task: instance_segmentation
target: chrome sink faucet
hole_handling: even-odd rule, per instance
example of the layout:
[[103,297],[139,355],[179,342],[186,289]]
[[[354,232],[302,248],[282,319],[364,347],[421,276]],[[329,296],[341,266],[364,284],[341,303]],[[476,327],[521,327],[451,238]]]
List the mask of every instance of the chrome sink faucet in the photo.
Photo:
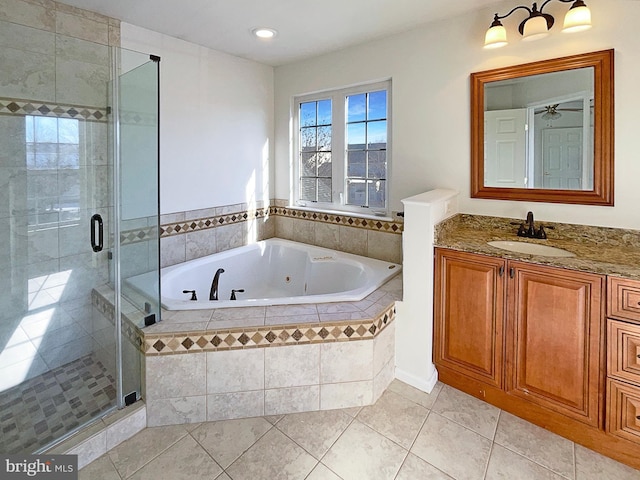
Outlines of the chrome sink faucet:
[[526,223],[521,223],[516,234],[520,237],[532,238],[541,239],[546,239],[547,237],[545,230],[543,225],[540,225],[539,229],[535,228],[533,212],[529,211],[527,214]]
[[217,302],[218,298],[218,290],[219,278],[221,274],[225,272],[225,270],[221,268],[219,268],[214,275],[210,291],[209,300],[211,301],[216,300]]

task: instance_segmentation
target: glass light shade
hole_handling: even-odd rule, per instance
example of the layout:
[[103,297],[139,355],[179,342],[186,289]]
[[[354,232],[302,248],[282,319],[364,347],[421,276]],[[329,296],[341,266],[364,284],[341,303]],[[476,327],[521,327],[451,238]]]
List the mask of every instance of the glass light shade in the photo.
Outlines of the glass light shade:
[[493,26],[488,29],[485,36],[485,41],[484,48],[498,48],[507,45],[506,31],[505,27],[501,25],[496,25],[498,26]]
[[554,120],[558,119],[562,116],[561,113],[554,111],[548,111],[541,116],[542,119],[549,120]]
[[545,37],[549,34],[547,22],[546,18],[540,15],[529,18],[526,22],[524,26],[523,35],[523,40],[528,41],[536,40]]
[[591,28],[591,14],[589,8],[585,6],[570,8],[565,17],[562,31],[569,33],[585,30]]

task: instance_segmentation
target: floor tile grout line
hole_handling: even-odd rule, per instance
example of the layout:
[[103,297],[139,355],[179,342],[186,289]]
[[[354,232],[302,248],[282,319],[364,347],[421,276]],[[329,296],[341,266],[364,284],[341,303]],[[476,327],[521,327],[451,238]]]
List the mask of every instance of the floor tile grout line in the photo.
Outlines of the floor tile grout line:
[[[431,413],[431,409],[427,409],[427,413],[420,426],[415,437],[410,445],[399,469],[395,474],[394,479],[398,479],[397,478],[399,474],[406,462],[408,458],[412,454],[411,450],[415,444],[425,424]],[[424,461],[430,465],[431,463]],[[421,458],[417,456],[417,454],[416,457]],[[423,460],[425,459],[420,459]]]
[[498,442],[492,442],[495,444],[523,458],[528,461],[537,465],[555,474],[564,479],[569,480],[574,480],[566,476],[552,468],[541,463],[515,450],[509,446],[502,444]]
[[[221,465],[216,461],[217,464],[220,465],[223,470],[223,472],[230,476],[227,470],[229,468],[233,465],[246,453],[254,446],[258,443],[258,441],[264,437],[268,432],[275,428],[275,425],[271,423],[262,416],[258,417],[248,417],[251,418],[260,418],[269,424],[269,428],[261,435],[248,447],[229,464],[226,468]],[[206,422],[209,423],[228,422],[231,420],[241,420],[239,419],[231,419],[229,420],[221,420],[213,422]],[[205,449],[194,437],[194,439],[206,452],[206,447]]]
[[489,466],[493,452],[494,446],[496,445],[492,440],[491,442],[489,452],[488,457],[487,455],[486,463],[484,468],[484,472],[482,478],[486,480],[487,474],[488,474]]
[[[213,456],[198,440],[198,439],[193,436],[193,432],[194,432],[199,429],[202,424],[201,425],[197,427],[193,430],[190,432],[188,432],[189,436],[195,441],[197,445],[201,447],[204,451],[222,470],[222,472],[215,478],[219,478],[223,473],[226,473],[226,470]],[[242,454],[238,457],[239,458]],[[234,463],[236,459],[235,458]]]
[[[158,452],[153,458],[146,462],[126,477],[121,477],[126,480],[154,461],[161,455],[187,436],[190,434],[183,425],[179,425],[183,428],[185,434],[162,450]],[[111,460],[111,452],[116,448],[123,443],[106,452]],[[149,427],[152,428],[164,428],[162,427]],[[117,470],[119,475],[120,473],[116,467],[116,472]]]

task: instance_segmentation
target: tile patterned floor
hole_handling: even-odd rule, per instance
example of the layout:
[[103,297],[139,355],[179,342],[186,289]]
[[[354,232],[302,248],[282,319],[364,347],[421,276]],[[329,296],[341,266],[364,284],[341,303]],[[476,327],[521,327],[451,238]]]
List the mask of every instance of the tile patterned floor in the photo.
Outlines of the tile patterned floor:
[[396,380],[374,406],[370,407],[213,422],[182,426],[147,428],[80,471],[80,480],[210,479],[225,480],[470,480],[497,479],[520,480],[625,480],[640,479],[640,472],[584,448],[447,386],[438,384],[430,396]]
[[97,416],[113,405],[116,393],[114,380],[106,371],[103,365],[89,355],[32,378],[0,393],[0,453],[11,453],[32,452]]

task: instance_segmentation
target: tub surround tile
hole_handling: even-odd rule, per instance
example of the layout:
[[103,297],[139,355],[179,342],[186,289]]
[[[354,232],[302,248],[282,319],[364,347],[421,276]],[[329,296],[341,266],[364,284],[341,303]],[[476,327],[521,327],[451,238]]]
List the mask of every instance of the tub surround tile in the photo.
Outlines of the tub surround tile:
[[[401,235],[403,228],[403,219],[395,217],[393,221],[359,217],[353,214],[332,214],[308,211],[287,207],[284,200],[271,200],[269,205],[258,204],[249,208],[246,204],[237,204],[161,215],[161,237],[180,236],[201,230],[214,229],[218,232],[216,250],[222,251],[254,241],[277,237],[390,261],[398,262],[401,258]],[[255,222],[246,226],[240,226],[248,222]],[[372,234],[369,239],[368,231]],[[237,228],[230,228],[232,224]]]
[[321,384],[320,389],[320,410],[331,410],[365,406],[373,404],[373,381],[369,380],[370,381],[348,382],[329,384]]
[[161,267],[165,267],[185,262],[186,260],[186,236],[174,236],[172,237],[163,237],[160,239],[161,261]]
[[320,378],[322,383],[352,382],[357,381],[372,380],[373,374],[371,363],[371,359],[373,356],[373,342],[362,342],[352,343],[348,342],[346,343],[326,343],[321,345],[321,356],[322,360],[321,367],[321,374]]
[[148,426],[152,427],[170,425],[199,423],[206,421],[206,395],[171,398],[166,398],[154,400],[147,400],[148,410]]
[[[141,348],[145,354],[150,356],[241,349],[302,344],[336,342],[340,343],[371,339],[375,337],[392,323],[395,317],[395,306],[392,305],[385,309],[379,308],[376,316],[361,320],[303,324],[257,326],[240,328],[210,330],[191,333],[182,329],[180,322],[173,322],[171,316],[163,321],[175,326],[175,330],[170,333],[167,326],[165,333],[142,330]],[[189,311],[183,311],[185,324],[189,324]],[[216,326],[216,321],[208,322],[208,328]],[[370,366],[371,374],[372,379],[373,372]]]
[[186,261],[210,255],[218,252],[217,243],[217,229],[210,229],[195,232],[187,233],[185,241],[186,247]]
[[302,305],[288,305],[270,306],[266,307],[266,317],[279,317],[283,316],[306,315],[318,315],[318,310],[316,304],[304,304]]
[[366,230],[353,227],[340,226],[339,235],[340,233],[340,241],[339,250],[345,252],[363,256],[366,256],[367,252],[367,232]]
[[374,378],[373,381],[373,402],[376,402],[380,397],[387,389],[395,377],[395,362],[391,359]]
[[379,374],[388,363],[395,359],[395,321],[386,328],[377,336],[375,338],[373,346],[373,375],[375,376]]
[[309,385],[311,386],[280,388],[278,389],[265,389],[264,408],[265,415],[274,415],[313,411],[318,411],[320,403],[320,389],[319,385]]
[[207,421],[213,421],[264,416],[264,400],[265,394],[263,389],[256,391],[250,391],[220,394],[210,395],[207,396]]
[[265,349],[251,349],[249,350],[238,350],[206,353],[207,367],[207,393],[226,393],[265,389]]
[[199,354],[150,357],[146,359],[146,396],[150,400],[181,397],[187,395],[202,395],[206,394],[204,381],[206,369],[206,354]]
[[310,324],[320,323],[320,318],[318,314],[303,314],[301,315],[282,316],[270,317],[265,317],[264,325],[287,325]]
[[320,345],[301,345],[288,348],[274,348],[264,349],[265,357],[264,375],[265,379],[265,388],[269,389],[310,385],[318,385],[320,382]]
[[[110,450],[133,436],[144,429],[147,425],[147,409],[143,407],[124,417],[105,420],[103,422],[107,425],[106,434],[106,449]],[[116,414],[112,417],[118,417]]]

